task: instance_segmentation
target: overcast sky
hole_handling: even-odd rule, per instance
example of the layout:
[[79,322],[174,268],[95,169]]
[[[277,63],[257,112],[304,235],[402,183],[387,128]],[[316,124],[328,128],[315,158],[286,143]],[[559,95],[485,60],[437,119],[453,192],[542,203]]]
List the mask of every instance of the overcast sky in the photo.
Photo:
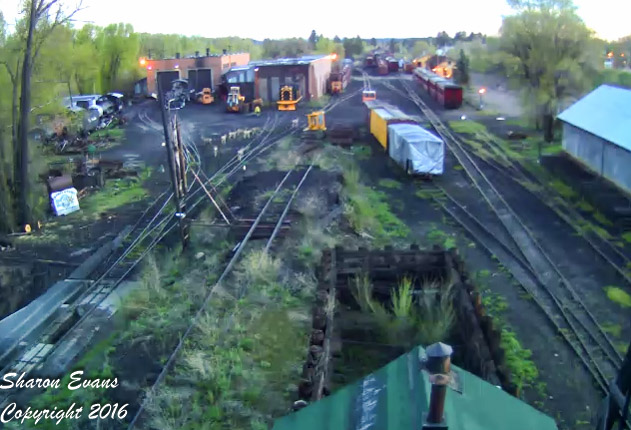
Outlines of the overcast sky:
[[[491,35],[497,34],[502,22],[502,15],[511,13],[504,0],[452,0],[448,2],[433,0],[381,0],[377,1],[337,0],[296,1],[284,0],[239,0],[232,2],[214,0],[181,0],[172,2],[152,0],[83,0],[85,9],[76,16],[78,20],[103,26],[110,23],[123,22],[131,23],[136,31],[155,33],[174,33],[210,37],[237,36],[261,40],[265,38],[307,37],[312,29],[328,37],[352,37],[359,35],[364,38],[401,38],[435,36],[437,32],[444,30],[453,36],[456,31],[479,32]],[[590,27],[602,38],[613,40],[631,34],[631,28],[628,24],[628,14],[620,8],[630,0],[575,0],[579,14]],[[0,8],[9,22],[13,22],[17,14],[19,0],[0,0]],[[67,4],[74,4],[77,0],[62,0]]]

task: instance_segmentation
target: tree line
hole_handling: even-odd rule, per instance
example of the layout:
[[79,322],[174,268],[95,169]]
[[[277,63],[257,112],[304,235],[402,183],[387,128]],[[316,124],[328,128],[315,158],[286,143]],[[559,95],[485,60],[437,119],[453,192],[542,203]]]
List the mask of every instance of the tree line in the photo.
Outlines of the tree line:
[[327,38],[313,30],[309,37],[278,40],[266,39],[261,42],[237,37],[218,38],[188,37],[175,34],[157,34],[137,33],[130,24],[119,23],[101,27],[89,24],[77,29],[71,20],[82,4],[70,4],[71,0],[24,0],[19,18],[11,32],[0,11],[0,85],[4,90],[0,94],[0,231],[14,231],[43,216],[38,211],[47,206],[47,196],[41,189],[31,192],[38,184],[34,158],[36,154],[29,142],[29,132],[41,116],[60,113],[59,97],[80,93],[130,92],[137,80],[145,74],[138,61],[140,57],[162,58],[206,52],[219,53],[223,50],[249,52],[252,59],[290,57],[318,53],[337,53],[339,57],[358,57],[377,47],[389,50],[396,55],[410,59],[431,54],[447,46],[455,47],[449,53],[462,69],[487,72],[500,72],[519,82],[524,89],[524,103],[530,112],[544,127],[549,138],[553,118],[568,98],[580,96],[596,82],[606,82],[610,79],[627,79],[626,75],[602,75],[601,70],[605,53],[612,53],[614,65],[624,67],[631,54],[631,36],[611,43],[597,39],[578,16],[571,0],[507,0],[515,12],[504,18],[499,38],[487,37],[479,33],[458,32],[452,37],[444,31],[435,37],[400,39]]

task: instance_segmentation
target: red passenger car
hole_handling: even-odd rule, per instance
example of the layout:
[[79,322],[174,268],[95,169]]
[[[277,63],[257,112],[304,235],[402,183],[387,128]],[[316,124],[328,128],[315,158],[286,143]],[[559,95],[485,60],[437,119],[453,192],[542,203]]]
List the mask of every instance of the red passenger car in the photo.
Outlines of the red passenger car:
[[399,66],[399,61],[396,59],[392,57],[388,57],[386,60],[388,64],[388,68],[389,72],[399,72],[400,67]]
[[430,97],[437,101],[442,107],[449,109],[454,109],[459,108],[462,104],[462,87],[449,80],[437,75],[426,69],[420,68],[416,68],[413,73],[414,79],[424,91],[428,93]]

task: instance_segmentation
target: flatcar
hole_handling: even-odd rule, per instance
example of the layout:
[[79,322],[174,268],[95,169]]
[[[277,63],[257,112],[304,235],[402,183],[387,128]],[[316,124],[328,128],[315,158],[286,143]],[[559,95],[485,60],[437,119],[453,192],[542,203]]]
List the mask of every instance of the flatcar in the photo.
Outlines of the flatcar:
[[450,80],[437,75],[430,71],[422,68],[417,68],[413,73],[414,78],[418,83],[420,87],[442,106],[447,109],[458,109],[462,104],[462,87],[454,83]]

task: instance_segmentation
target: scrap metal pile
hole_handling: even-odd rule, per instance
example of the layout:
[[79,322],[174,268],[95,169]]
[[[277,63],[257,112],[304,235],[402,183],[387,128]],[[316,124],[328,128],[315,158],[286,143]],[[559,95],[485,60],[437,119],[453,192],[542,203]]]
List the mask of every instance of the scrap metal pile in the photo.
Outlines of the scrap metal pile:
[[42,142],[53,149],[55,153],[82,153],[87,151],[90,145],[97,147],[106,145],[114,139],[106,137],[90,138],[91,133],[100,130],[114,127],[126,123],[123,113],[123,95],[118,93],[109,93],[105,95],[74,96],[66,98],[63,103],[68,109],[66,113],[57,115],[53,117],[44,115],[38,116],[38,126],[31,133],[33,138]]

